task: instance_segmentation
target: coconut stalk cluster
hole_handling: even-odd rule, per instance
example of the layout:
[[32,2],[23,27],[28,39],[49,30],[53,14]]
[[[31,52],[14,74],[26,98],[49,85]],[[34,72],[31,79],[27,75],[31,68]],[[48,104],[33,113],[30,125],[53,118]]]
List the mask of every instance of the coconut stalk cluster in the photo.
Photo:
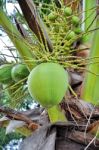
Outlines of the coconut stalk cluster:
[[[50,120],[53,122],[59,121],[63,121],[67,120],[64,114],[61,110],[60,111],[59,104],[63,99],[68,89],[69,85],[69,81],[67,69],[72,69],[70,68],[76,69],[81,67],[82,69],[82,63],[83,59],[79,59],[75,54],[75,52],[77,48],[76,43],[81,40],[82,36],[82,31],[80,22],[81,18],[80,15],[73,11],[72,7],[68,7],[63,5],[59,9],[55,4],[51,3],[53,4],[49,4],[50,11],[49,11],[48,15],[47,15],[43,13],[42,16],[43,21],[45,25],[42,25],[40,18],[37,14],[36,12],[37,10],[34,8],[36,11],[34,13],[36,14],[30,14],[32,15],[36,15],[37,17],[34,21],[34,23],[39,26],[34,28],[38,31],[36,31],[35,32],[29,21],[29,27],[38,35],[33,37],[34,41],[27,42],[30,40],[27,41],[27,37],[24,38],[17,30],[12,24],[3,11],[1,9],[0,15],[1,19],[0,23],[4,28],[10,38],[15,45],[18,50],[20,55],[24,61],[30,72],[31,72],[28,79],[28,88],[30,93],[34,100],[38,101],[41,105],[47,109],[49,114]],[[25,70],[23,66],[21,64],[21,67],[17,65],[11,69],[11,78],[14,82],[19,82],[28,76],[29,72]],[[14,32],[9,33],[8,31],[10,30],[10,25]],[[45,28],[48,34],[48,36],[44,36],[46,35],[43,26],[45,26]],[[4,18],[7,24],[5,26],[5,22],[2,21]],[[20,40],[22,40],[22,47],[20,41]],[[18,28],[23,28],[18,25]],[[25,15],[26,15],[24,11],[23,9],[24,16]],[[50,36],[50,40],[48,39]],[[56,115],[55,113],[51,112],[56,112]],[[21,3],[20,1],[19,4]]]

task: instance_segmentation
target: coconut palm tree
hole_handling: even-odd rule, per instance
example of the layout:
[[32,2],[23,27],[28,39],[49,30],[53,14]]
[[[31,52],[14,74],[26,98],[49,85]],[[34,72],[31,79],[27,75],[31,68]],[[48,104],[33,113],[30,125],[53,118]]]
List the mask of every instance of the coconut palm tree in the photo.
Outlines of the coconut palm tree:
[[[80,0],[56,1],[51,1],[51,3],[43,5],[43,6],[36,2],[36,6],[32,0],[24,0],[24,4],[22,0],[17,0],[20,6],[23,13],[23,15],[18,12],[19,16],[19,21],[17,17],[14,17],[16,25],[16,28],[9,19],[9,18],[2,8],[0,10],[0,24],[3,28],[13,43],[17,50],[18,54],[18,61],[10,65],[11,75],[10,73],[11,78],[10,83],[7,83],[5,89],[10,89],[10,95],[13,95],[14,91],[19,98],[20,93],[22,95],[27,92],[27,87],[24,92],[24,86],[28,86],[28,90],[33,98],[43,106],[43,108],[38,108],[35,114],[35,110],[27,112],[22,112],[14,111],[10,108],[8,109],[4,108],[0,108],[0,112],[7,114],[7,117],[12,119],[19,120],[23,121],[24,123],[14,127],[16,131],[20,132],[26,136],[30,135],[35,131],[33,135],[25,140],[22,144],[20,149],[37,149],[39,145],[39,149],[46,149],[55,150],[55,141],[56,143],[56,149],[67,149],[68,140],[66,143],[66,137],[70,142],[70,146],[72,150],[73,148],[74,141],[76,141],[76,149],[86,149],[90,147],[90,149],[96,149],[94,142],[99,146],[99,141],[98,137],[99,131],[99,119],[98,96],[99,98],[98,89],[98,27],[98,5],[97,1],[83,1],[83,5]],[[9,127],[9,120],[2,120],[2,126],[6,126]],[[25,65],[25,69],[16,68],[16,64],[21,64]],[[14,78],[13,78],[15,71],[16,73],[16,78],[19,75],[18,81]],[[19,99],[15,97],[14,101],[20,102],[22,98]],[[22,20],[23,20],[27,30],[25,30],[23,24]],[[46,10],[48,14],[44,13],[45,12],[41,10]],[[26,70],[31,73],[26,74]],[[28,84],[27,81],[27,75],[28,77]],[[36,142],[33,141],[37,138]],[[20,18],[23,18],[21,21]],[[17,90],[19,94],[18,96]]]

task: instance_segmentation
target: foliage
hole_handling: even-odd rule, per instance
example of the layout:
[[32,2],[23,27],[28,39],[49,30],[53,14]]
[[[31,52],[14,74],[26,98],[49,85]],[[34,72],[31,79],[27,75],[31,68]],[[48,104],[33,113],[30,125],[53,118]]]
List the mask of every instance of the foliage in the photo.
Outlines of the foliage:
[[4,128],[0,128],[0,149],[8,143],[9,143],[9,141],[13,140],[11,139],[16,139],[23,138],[23,136],[22,135],[17,133],[13,133],[6,135],[5,134],[6,130]]

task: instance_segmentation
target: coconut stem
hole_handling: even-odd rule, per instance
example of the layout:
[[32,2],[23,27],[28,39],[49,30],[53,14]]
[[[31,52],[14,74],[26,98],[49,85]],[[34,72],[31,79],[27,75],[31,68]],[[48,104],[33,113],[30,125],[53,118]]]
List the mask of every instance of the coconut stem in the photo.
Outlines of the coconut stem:
[[55,107],[50,108],[46,111],[48,111],[48,113],[50,120],[51,123],[57,122],[61,121],[66,122],[67,120],[63,111],[61,111],[60,107],[57,105],[53,106]]

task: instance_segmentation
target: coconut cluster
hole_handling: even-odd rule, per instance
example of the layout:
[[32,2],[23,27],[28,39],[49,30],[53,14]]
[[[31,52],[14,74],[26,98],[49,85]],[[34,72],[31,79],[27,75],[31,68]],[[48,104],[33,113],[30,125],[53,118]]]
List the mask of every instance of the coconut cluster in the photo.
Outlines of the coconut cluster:
[[49,27],[53,34],[53,37],[55,37],[55,33],[60,35],[60,40],[64,39],[66,43],[70,42],[70,45],[76,40],[81,36],[79,36],[82,32],[82,30],[80,24],[81,21],[80,20],[79,15],[73,14],[72,8],[70,7],[64,7],[62,8],[57,11],[58,10],[54,11],[53,11],[49,13],[47,22],[49,25]]

